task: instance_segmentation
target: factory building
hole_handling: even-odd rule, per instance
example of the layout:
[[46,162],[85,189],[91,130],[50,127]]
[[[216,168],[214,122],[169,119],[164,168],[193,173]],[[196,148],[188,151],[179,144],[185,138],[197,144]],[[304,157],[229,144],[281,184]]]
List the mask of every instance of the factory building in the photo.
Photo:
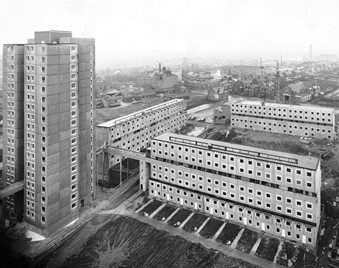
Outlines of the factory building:
[[7,185],[17,181],[24,181],[24,194],[18,193],[6,199],[4,209],[6,227],[18,220],[22,213],[25,220],[31,230],[46,236],[75,220],[79,217],[79,206],[89,203],[93,194],[94,172],[94,139],[93,100],[95,69],[95,42],[93,38],[73,38],[70,31],[43,31],[35,33],[34,39],[29,39],[27,44],[19,45],[4,45],[3,53],[4,57],[4,76],[3,80],[5,101],[4,114],[4,179]]
[[231,125],[232,127],[286,134],[300,136],[308,136],[320,139],[325,139],[332,140],[336,139],[335,124],[335,111],[333,108],[329,108],[306,106],[290,105],[274,103],[268,103],[256,101],[244,101],[240,102],[232,103],[231,112]]
[[[101,146],[106,143],[115,147],[137,152],[150,146],[150,140],[154,137],[166,132],[172,132],[179,129],[186,124],[187,117],[185,100],[174,99],[131,114],[97,125],[96,132],[97,146]],[[113,166],[121,161],[121,157],[110,154],[109,157],[109,166]]]
[[227,220],[266,232],[279,237],[293,240],[311,247],[315,247],[318,233],[320,218],[320,199],[321,177],[320,161],[316,158],[268,150],[187,136],[169,133],[165,133],[152,139],[150,151],[151,165],[144,162],[140,168],[141,174],[140,181],[142,189],[148,190],[151,196],[196,210]]

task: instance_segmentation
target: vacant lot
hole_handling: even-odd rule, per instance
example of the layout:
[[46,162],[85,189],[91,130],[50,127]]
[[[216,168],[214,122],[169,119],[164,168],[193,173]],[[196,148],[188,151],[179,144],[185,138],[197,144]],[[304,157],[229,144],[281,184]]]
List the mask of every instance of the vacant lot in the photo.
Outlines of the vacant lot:
[[84,247],[78,252],[69,258],[60,267],[124,267],[147,268],[153,268],[164,267],[168,268],[175,267],[189,268],[194,267],[198,268],[213,267],[255,267],[243,261],[235,260],[213,250],[209,250],[198,244],[191,243],[181,237],[173,236],[165,232],[131,218],[123,216],[114,216],[116,217],[107,223],[88,239]]

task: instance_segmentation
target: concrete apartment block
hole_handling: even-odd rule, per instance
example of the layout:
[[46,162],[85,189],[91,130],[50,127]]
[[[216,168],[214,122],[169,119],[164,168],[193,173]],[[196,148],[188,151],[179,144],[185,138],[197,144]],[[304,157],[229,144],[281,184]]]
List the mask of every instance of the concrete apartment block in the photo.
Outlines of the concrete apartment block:
[[321,174],[320,161],[316,158],[239,145],[169,133],[166,133],[152,139],[150,156],[153,160],[151,165],[143,161],[141,168],[143,175],[144,190],[149,189],[150,195],[168,201],[225,219],[243,224],[274,235],[304,244],[315,249],[320,221],[320,204]]
[[[24,135],[24,109],[23,105],[24,99],[23,93],[24,89],[24,49],[23,45],[17,44],[9,44],[3,46],[3,103],[4,110],[3,115],[3,176],[2,174],[6,187],[16,182],[24,180],[24,143],[23,139]],[[24,196],[22,192],[20,192],[6,198],[3,202],[2,213],[4,220],[2,223],[4,228],[22,219],[22,216],[24,208]]]
[[[135,113],[112,120],[98,125],[96,129],[97,139],[96,138],[97,146],[101,146],[106,142],[110,145],[137,152],[148,147],[150,143],[151,138],[156,136],[165,132],[171,132],[179,129],[186,124],[187,117],[185,100],[181,100],[175,99],[140,111]],[[121,161],[121,157],[111,154],[104,160],[109,162],[104,165],[113,166]],[[98,162],[103,161],[102,155],[98,156]],[[97,179],[102,179],[103,174],[99,174]]]
[[232,103],[231,112],[231,126],[241,128],[264,131],[286,134],[300,136],[308,136],[320,139],[324,139],[333,140],[337,138],[337,134],[335,131],[335,110],[332,108],[328,108],[308,106],[289,105],[276,103],[268,103],[256,101],[244,101],[240,102]]
[[[25,180],[24,214],[25,220],[32,230],[44,235],[49,235],[78,217],[80,206],[90,202],[93,195],[94,171],[94,147],[93,96],[95,72],[95,41],[91,38],[72,38],[72,33],[67,31],[46,31],[35,33],[35,39],[30,39],[27,44],[21,45],[21,59],[22,71],[20,75],[22,86],[20,93],[20,109],[22,109],[22,136],[20,140],[24,146],[21,153],[22,161],[22,180]],[[86,77],[86,82],[79,78],[80,71],[79,66],[80,62],[86,64],[86,69],[81,70],[82,77]],[[87,118],[82,122],[78,118]],[[79,91],[83,94],[80,100]],[[4,53],[8,51],[4,45]],[[7,87],[7,80],[3,80]]]

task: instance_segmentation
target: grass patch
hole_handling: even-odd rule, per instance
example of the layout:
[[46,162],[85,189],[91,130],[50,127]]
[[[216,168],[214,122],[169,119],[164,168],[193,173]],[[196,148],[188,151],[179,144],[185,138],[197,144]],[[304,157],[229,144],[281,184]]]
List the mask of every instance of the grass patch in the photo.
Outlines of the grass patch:
[[239,226],[228,222],[220,234],[217,238],[216,241],[226,245],[231,245],[231,244],[236,237],[240,231],[242,227]]
[[207,239],[211,238],[216,233],[223,223],[224,222],[213,218],[211,218],[203,228],[200,232],[199,234],[203,237]]
[[257,240],[259,235],[258,233],[249,229],[245,229],[242,235],[237,244],[236,248],[241,251],[248,253],[250,252]]
[[207,218],[207,216],[203,214],[197,213],[195,213],[188,222],[184,225],[183,230],[187,231],[188,232],[195,232],[203,223]]
[[262,258],[264,258],[270,261],[273,261],[278,248],[280,242],[279,239],[274,238],[267,236],[264,235],[262,239],[256,252],[256,255]]
[[163,203],[155,199],[154,198],[153,202],[152,202],[149,204],[138,213],[142,213],[140,214],[144,213],[147,213],[148,215],[152,214],[155,210],[163,204]]
[[[192,212],[192,211],[185,209],[180,209],[168,222],[168,224],[172,226],[179,227],[183,222]],[[175,224],[177,223],[181,223],[179,225]]]
[[175,207],[170,205],[167,205],[161,209],[153,218],[160,221],[164,218],[166,219],[174,212],[176,208]]

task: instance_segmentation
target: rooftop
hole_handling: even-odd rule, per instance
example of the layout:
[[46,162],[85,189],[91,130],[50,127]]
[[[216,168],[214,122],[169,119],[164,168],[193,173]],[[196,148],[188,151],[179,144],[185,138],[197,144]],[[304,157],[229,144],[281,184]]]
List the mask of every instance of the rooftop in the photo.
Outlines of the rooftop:
[[109,128],[121,123],[122,123],[135,118],[142,115],[143,114],[148,113],[161,108],[177,103],[184,101],[180,99],[174,99],[163,103],[159,104],[134,113],[111,120],[97,125],[97,127]]
[[233,104],[248,105],[252,105],[269,107],[276,108],[299,109],[301,108],[313,111],[320,111],[324,112],[333,113],[335,109],[333,108],[329,108],[316,106],[302,105],[293,105],[277,103],[273,103],[267,102],[258,101],[244,100],[246,101],[242,101],[231,103]]
[[270,150],[254,147],[241,145],[218,141],[210,140],[194,137],[184,135],[180,135],[172,133],[165,133],[161,135],[154,138],[156,140],[171,142],[179,144],[184,144],[212,151],[219,151],[229,154],[239,155],[253,159],[260,159],[260,160],[293,166],[310,169],[311,170],[316,170],[319,164],[319,159],[314,157],[305,156],[277,151]]

